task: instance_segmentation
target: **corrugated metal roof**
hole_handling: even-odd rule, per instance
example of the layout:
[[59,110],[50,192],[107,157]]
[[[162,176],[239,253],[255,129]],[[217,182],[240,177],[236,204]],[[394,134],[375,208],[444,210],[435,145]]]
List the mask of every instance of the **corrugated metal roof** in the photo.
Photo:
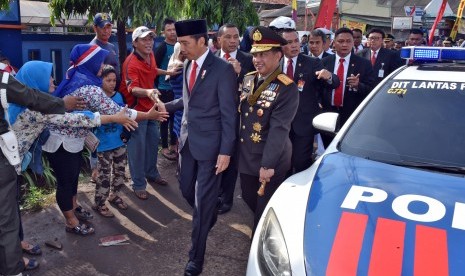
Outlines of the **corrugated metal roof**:
[[[30,1],[20,0],[20,5],[21,23],[27,25],[33,25],[50,26],[50,11],[48,6],[48,2],[44,2]],[[70,26],[75,26],[82,27],[86,25],[88,20],[87,16],[71,16],[70,18],[65,20],[65,25]],[[60,22],[56,19],[56,25],[61,26]]]
[[[289,5],[279,9],[269,10],[263,10],[263,11],[259,13],[259,17],[262,18],[274,18],[280,16],[286,16],[291,17],[292,15],[292,7]],[[306,5],[305,1],[298,1],[297,4],[297,12],[298,16],[305,16],[305,9]],[[311,12],[315,14],[318,12],[319,8],[320,2],[315,2],[317,3],[311,3],[307,5],[307,8],[311,10]]]
[[253,0],[252,3],[261,4],[268,4],[285,5],[289,5],[291,4],[291,0]]

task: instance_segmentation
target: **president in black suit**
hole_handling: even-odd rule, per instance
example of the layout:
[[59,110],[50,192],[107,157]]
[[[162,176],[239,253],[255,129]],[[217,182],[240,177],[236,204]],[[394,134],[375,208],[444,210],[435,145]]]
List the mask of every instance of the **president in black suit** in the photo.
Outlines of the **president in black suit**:
[[[325,68],[337,74],[341,84],[335,89],[326,93],[322,96],[323,111],[330,111],[339,113],[339,121],[341,126],[346,122],[349,117],[362,101],[371,91],[375,84],[375,76],[370,61],[351,53],[354,45],[352,31],[347,28],[340,28],[335,32],[334,46],[336,50],[336,54],[325,58],[322,61]],[[332,139],[325,135],[323,139],[326,147]]]
[[356,54],[370,61],[373,67],[374,72],[376,77],[375,86],[381,82],[384,78],[403,65],[403,63],[398,52],[383,48],[383,39],[385,35],[383,31],[379,29],[372,29],[368,32],[367,36],[370,43],[370,47],[362,50]]
[[[216,55],[232,64],[237,75],[237,82],[239,87],[241,85],[245,74],[254,70],[254,67],[252,61],[252,55],[238,50],[238,48],[240,41],[239,31],[235,24],[227,23],[220,27],[218,31],[218,41],[221,47],[215,54]],[[238,174],[237,163],[237,155],[233,153],[229,167],[223,173],[220,191],[220,205],[218,209],[218,214],[223,214],[228,212],[231,210],[233,203],[235,186]],[[239,94],[236,95],[239,99]]]
[[[297,110],[299,98],[297,87],[293,80],[282,73],[280,62],[282,55],[281,45],[286,45],[286,41],[270,28],[259,26],[250,31],[253,40],[252,51],[254,65],[257,70],[246,75],[243,82],[239,108],[240,112],[240,118],[239,169],[242,193],[243,199],[255,214],[254,223],[255,228],[263,212],[266,205],[274,192],[284,180],[291,166],[291,159],[292,147],[289,135],[291,124]],[[262,182],[266,187],[262,196],[256,195]]]
[[291,173],[296,173],[304,170],[310,167],[313,162],[312,156],[313,152],[314,137],[316,133],[312,125],[312,120],[320,112],[319,101],[319,93],[326,90],[331,90],[339,86],[339,80],[337,76],[324,68],[320,59],[308,56],[300,53],[298,34],[295,30],[288,29],[281,32],[281,36],[287,41],[286,45],[282,47],[284,55],[283,62],[283,72],[297,84],[299,95],[299,105],[291,127],[290,136],[292,144],[292,169]]
[[180,155],[180,186],[183,196],[194,209],[193,215],[192,246],[189,253],[189,260],[185,269],[185,275],[199,275],[202,271],[208,233],[215,223],[217,218],[217,205],[222,173],[228,166],[235,147],[237,132],[237,81],[233,66],[210,52],[207,46],[208,38],[206,20],[186,20],[177,22],[175,26],[182,53],[186,55],[187,59],[184,65],[184,74],[183,97],[165,104],[166,111],[173,112],[184,107],[184,111],[181,126],[179,149]]

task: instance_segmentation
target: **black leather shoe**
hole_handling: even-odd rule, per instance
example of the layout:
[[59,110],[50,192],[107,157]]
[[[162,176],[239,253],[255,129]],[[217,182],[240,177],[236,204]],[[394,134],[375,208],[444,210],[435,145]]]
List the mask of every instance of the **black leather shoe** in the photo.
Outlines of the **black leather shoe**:
[[226,204],[222,204],[218,209],[218,214],[224,214],[230,211],[231,210],[231,206]]
[[197,264],[193,261],[189,261],[186,266],[184,276],[195,276],[200,275],[200,274],[202,271],[202,266],[198,264]]

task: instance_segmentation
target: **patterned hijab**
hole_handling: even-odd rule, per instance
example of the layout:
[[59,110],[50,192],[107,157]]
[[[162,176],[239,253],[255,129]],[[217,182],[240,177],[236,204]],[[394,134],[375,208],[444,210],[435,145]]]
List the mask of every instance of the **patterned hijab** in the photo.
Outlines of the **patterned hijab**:
[[[53,64],[48,62],[38,61],[27,61],[16,74],[15,78],[23,84],[29,87],[40,91],[46,93],[49,91],[50,79],[52,71]],[[16,120],[18,115],[22,113],[27,107],[15,104],[10,104],[8,111],[10,122],[10,124],[14,124]]]
[[109,53],[109,52],[96,45],[84,44],[79,44],[74,46],[70,54],[70,67],[66,73],[66,79],[63,80],[57,88],[53,95],[61,98],[73,92],[82,86],[89,85],[101,86],[102,80],[97,75],[105,58]]

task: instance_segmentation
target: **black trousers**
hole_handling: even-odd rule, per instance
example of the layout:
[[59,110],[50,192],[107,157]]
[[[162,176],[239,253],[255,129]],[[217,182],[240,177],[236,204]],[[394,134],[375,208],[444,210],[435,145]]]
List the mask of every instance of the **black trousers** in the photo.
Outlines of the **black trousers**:
[[77,195],[78,182],[82,159],[81,152],[71,153],[67,151],[61,146],[55,153],[46,153],[51,166],[54,171],[57,180],[56,201],[61,211],[69,211],[73,209],[73,202],[72,200],[73,196]]
[[[168,120],[165,121],[160,123],[160,135],[162,144],[162,148],[168,148],[168,132],[169,134],[169,144],[172,145],[176,145],[177,143],[177,137],[174,131],[173,132],[174,120],[174,113],[170,113],[169,116]],[[160,96],[160,100],[165,103],[174,100],[174,94],[172,90],[159,90],[161,94]]]
[[218,197],[221,180],[221,174],[216,175],[216,160],[197,160],[193,157],[189,148],[189,141],[187,140],[180,153],[180,188],[183,196],[193,208],[192,235],[191,234],[192,246],[189,252],[189,260],[203,266],[204,257],[206,249],[206,243],[209,232],[216,222],[218,209]]
[[22,259],[22,251],[20,243],[19,232],[20,223],[19,221],[17,195],[17,175],[15,169],[8,162],[0,150],[0,233],[0,275],[15,275],[21,273],[24,269],[24,263]]
[[222,177],[220,191],[220,197],[223,204],[232,207],[233,204],[235,187],[238,175],[238,161],[237,154],[233,154],[231,157],[229,167],[222,173]]
[[242,193],[242,197],[251,210],[254,212],[254,220],[253,233],[254,233],[257,225],[268,202],[274,193],[281,184],[286,178],[286,174],[285,173],[278,175],[273,176],[270,182],[266,184],[265,193],[263,196],[258,196],[257,193],[260,187],[259,177],[247,174],[240,173],[240,177]]
[[314,135],[308,136],[298,136],[291,130],[290,137],[292,144],[292,168],[291,166],[292,173],[297,173],[302,171],[308,168],[312,165],[313,161],[313,155]]

